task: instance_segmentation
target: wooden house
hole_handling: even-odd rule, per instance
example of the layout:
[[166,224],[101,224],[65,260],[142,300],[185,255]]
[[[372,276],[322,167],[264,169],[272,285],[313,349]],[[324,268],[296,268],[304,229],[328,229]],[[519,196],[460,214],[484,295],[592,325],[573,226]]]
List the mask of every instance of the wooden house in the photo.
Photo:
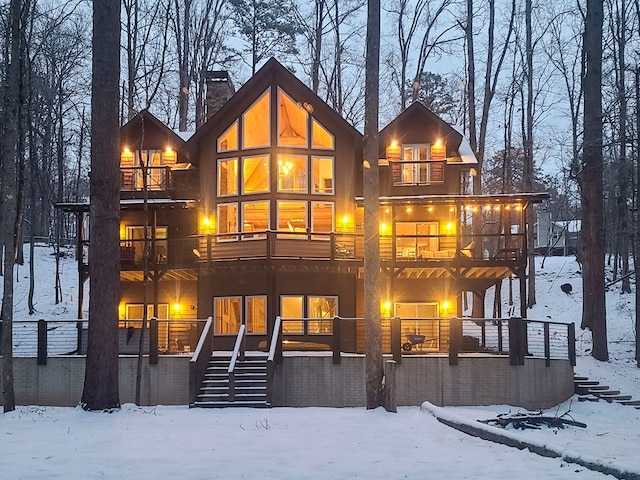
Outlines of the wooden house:
[[[213,317],[215,349],[230,350],[241,325],[247,326],[247,349],[264,349],[277,316],[287,319],[318,319],[307,322],[283,322],[283,333],[297,348],[321,348],[332,340],[332,317],[360,318],[364,315],[363,250],[362,135],[273,58],[236,93],[224,73],[211,75],[208,121],[186,142],[145,110],[122,128],[121,319],[140,319],[144,303],[148,305],[148,317],[173,320]],[[380,213],[381,309],[383,317],[402,317],[402,333],[427,335],[430,350],[440,351],[448,348],[448,318],[463,315],[463,291],[479,294],[510,274],[523,279],[527,258],[524,216],[527,206],[544,198],[536,194],[472,196],[468,190],[477,161],[460,133],[419,103],[410,106],[380,132]],[[158,346],[162,350],[195,348],[191,325],[168,321]],[[354,323],[341,338],[347,349],[363,351],[362,323]],[[145,224],[148,234],[146,301],[144,292]],[[422,323],[412,319],[443,319]]]

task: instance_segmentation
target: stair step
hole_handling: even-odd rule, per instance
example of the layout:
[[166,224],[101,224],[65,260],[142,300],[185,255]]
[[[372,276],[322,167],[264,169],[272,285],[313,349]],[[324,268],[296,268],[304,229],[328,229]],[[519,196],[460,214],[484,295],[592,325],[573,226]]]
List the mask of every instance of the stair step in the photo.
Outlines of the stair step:
[[253,402],[236,402],[214,401],[197,401],[192,405],[196,407],[207,408],[223,408],[236,407],[259,408],[271,408],[271,404],[265,401],[263,402],[259,401]]
[[585,383],[583,382],[589,381],[589,378],[584,376],[574,375],[574,382]]
[[599,397],[596,396],[591,394],[586,394],[588,395],[579,395],[578,397],[578,401],[588,401],[597,402],[599,401]]
[[595,386],[599,385],[599,381],[591,381],[587,380],[576,382],[574,378],[574,382],[581,386]]
[[603,396],[602,398],[606,400],[607,402],[611,403],[621,401],[630,400],[632,399],[631,395],[617,395],[613,396]]
[[640,400],[636,400],[628,399],[629,400],[624,400],[617,402],[620,403],[623,405],[630,406],[640,407]]
[[608,390],[604,391],[596,390],[592,390],[593,394],[601,397],[602,398],[612,397],[620,394],[620,391],[616,390]]
[[603,385],[596,385],[594,386],[589,386],[588,389],[593,392],[596,391],[607,391],[611,388],[609,386]]

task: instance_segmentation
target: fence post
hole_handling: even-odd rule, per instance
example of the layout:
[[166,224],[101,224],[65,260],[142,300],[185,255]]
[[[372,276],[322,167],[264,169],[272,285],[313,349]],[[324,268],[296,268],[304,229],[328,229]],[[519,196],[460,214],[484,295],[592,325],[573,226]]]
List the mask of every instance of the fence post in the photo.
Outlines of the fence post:
[[571,322],[568,326],[568,354],[571,366],[575,367],[576,365],[575,333],[575,324]]
[[334,315],[332,323],[333,341],[332,340],[333,357],[332,364],[341,364],[341,326],[340,317]]
[[77,345],[76,354],[81,355],[83,350],[83,341],[82,337],[83,327],[83,323],[81,320],[76,323],[77,335]]
[[45,319],[39,319],[37,326],[37,365],[47,365],[47,325]]
[[391,328],[390,335],[391,343],[391,347],[393,359],[397,364],[401,364],[402,359],[401,346],[402,342],[401,333],[401,321],[400,317],[394,317],[390,319]]
[[550,366],[550,330],[549,323],[545,322],[543,325],[544,339],[544,346],[545,362],[545,366],[548,367]]
[[523,319],[515,317],[508,320],[509,338],[509,357],[511,366],[524,365],[523,357],[525,353],[521,351],[522,343],[521,339],[522,331]]
[[388,360],[385,362],[384,373],[384,407],[387,412],[397,413],[396,390],[396,380],[395,382],[396,374],[396,362],[392,360]]
[[156,317],[150,318],[149,327],[149,365],[158,365],[158,321]]
[[450,332],[449,355],[449,365],[458,365],[458,355],[461,349],[462,345],[462,319],[458,318],[450,318]]

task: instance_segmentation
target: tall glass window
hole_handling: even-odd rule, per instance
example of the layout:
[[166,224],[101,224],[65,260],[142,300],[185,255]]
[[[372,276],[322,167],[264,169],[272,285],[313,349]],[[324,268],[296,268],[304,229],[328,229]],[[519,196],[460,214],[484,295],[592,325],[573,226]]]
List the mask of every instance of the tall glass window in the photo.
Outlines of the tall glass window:
[[237,157],[232,159],[222,159],[218,160],[217,193],[219,197],[234,195],[238,195],[238,161]]
[[245,321],[247,328],[247,334],[266,334],[266,327],[267,309],[266,296],[248,296],[245,300],[246,305],[245,310]]
[[255,232],[261,232],[251,235],[243,235],[243,239],[258,238],[266,238],[266,232],[269,228],[269,201],[260,201],[258,202],[244,202],[242,205],[242,232],[248,233]]
[[238,149],[238,124],[237,120],[217,139],[217,151],[219,152],[234,151]]
[[302,147],[304,148],[308,146],[307,136],[308,114],[306,110],[299,105],[290,97],[279,88],[278,93],[279,112],[278,110],[278,145],[290,147]]
[[258,156],[244,157],[242,160],[242,194],[263,193],[269,192],[270,188],[269,175],[269,155],[260,155]]
[[317,194],[334,194],[334,161],[333,157],[328,157],[312,156],[312,193]]
[[[217,216],[216,223],[217,233],[222,234],[238,233],[238,203],[228,203],[226,204],[219,204],[217,207]],[[218,237],[218,240],[237,240],[237,235],[223,235]]]
[[307,157],[303,155],[280,154],[278,157],[278,192],[307,193],[308,184],[307,175]]
[[[304,300],[303,296],[281,296],[281,317],[284,319],[297,319],[304,318]],[[282,321],[282,330],[283,334],[303,334],[303,321],[296,322],[290,321]]]
[[214,300],[214,316],[215,320],[214,327],[216,334],[234,334],[238,333],[242,320],[242,309],[241,297],[216,297]]
[[243,113],[242,118],[242,144],[244,149],[266,147],[270,146],[270,91],[266,90],[261,96],[248,110]]

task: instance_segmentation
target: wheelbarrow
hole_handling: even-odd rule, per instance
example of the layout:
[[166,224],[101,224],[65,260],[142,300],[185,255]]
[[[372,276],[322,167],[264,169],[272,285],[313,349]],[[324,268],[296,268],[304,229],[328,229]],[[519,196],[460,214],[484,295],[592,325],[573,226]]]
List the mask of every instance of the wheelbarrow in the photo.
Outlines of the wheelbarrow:
[[423,345],[425,341],[425,335],[415,334],[408,334],[404,336],[407,338],[407,342],[402,344],[402,350],[408,352],[412,351],[412,348],[416,347],[420,350],[422,350]]

